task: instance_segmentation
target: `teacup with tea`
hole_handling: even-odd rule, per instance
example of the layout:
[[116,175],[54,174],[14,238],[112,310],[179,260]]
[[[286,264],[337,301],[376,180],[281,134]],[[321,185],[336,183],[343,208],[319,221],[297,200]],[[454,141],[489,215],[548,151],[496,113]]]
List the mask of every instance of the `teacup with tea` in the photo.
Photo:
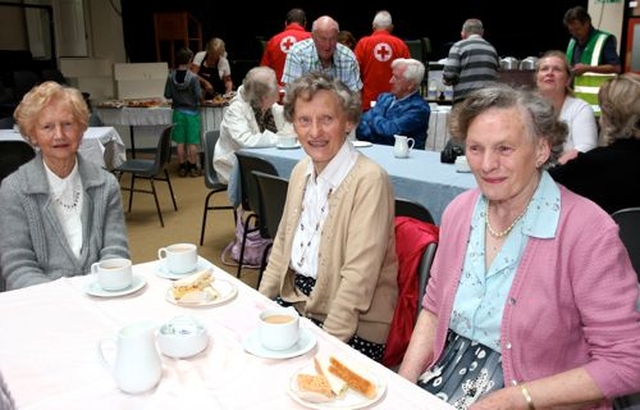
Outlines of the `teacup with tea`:
[[267,349],[276,351],[289,349],[297,343],[300,337],[299,320],[299,314],[293,307],[288,308],[278,307],[279,308],[268,309],[262,312],[259,317],[259,324],[258,328],[260,341],[263,347]]
[[170,272],[179,274],[191,272],[195,270],[197,266],[198,254],[196,245],[191,243],[177,243],[158,249],[158,258],[162,261],[164,261],[166,269]]

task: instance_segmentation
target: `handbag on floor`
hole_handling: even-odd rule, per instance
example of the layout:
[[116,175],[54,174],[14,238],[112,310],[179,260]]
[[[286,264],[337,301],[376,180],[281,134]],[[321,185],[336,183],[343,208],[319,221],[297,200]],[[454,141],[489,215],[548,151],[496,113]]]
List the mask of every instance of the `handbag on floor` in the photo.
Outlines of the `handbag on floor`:
[[[261,264],[262,256],[265,249],[273,240],[264,238],[260,234],[259,229],[251,230],[251,227],[246,238],[242,266],[249,268],[259,268]],[[221,255],[221,260],[225,265],[232,266],[237,266],[240,259],[240,255],[244,230],[243,210],[240,208],[237,221],[236,220],[235,238],[226,246]]]

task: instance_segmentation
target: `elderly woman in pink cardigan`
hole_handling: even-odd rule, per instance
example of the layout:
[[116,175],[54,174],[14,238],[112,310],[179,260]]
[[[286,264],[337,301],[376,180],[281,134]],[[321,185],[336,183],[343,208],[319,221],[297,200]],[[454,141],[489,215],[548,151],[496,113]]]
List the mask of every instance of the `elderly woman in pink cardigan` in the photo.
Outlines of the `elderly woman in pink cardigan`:
[[551,105],[532,93],[507,87],[492,87],[473,93],[452,111],[452,135],[465,145],[466,156],[479,188],[461,194],[446,208],[440,228],[440,241],[420,316],[398,373],[461,409],[501,409],[584,408],[611,409],[613,398],[640,390],[640,315],[635,306],[638,295],[637,279],[615,223],[599,206],[555,183],[544,169],[553,156],[551,147],[562,142],[567,133],[566,125],[558,120]]

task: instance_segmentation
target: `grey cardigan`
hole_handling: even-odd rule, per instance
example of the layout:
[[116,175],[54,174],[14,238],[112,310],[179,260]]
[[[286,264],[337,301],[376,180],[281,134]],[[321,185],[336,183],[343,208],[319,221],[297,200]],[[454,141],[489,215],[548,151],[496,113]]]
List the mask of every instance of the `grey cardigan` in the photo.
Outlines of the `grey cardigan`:
[[115,176],[78,156],[78,169],[83,187],[83,208],[82,212],[83,240],[79,258],[74,255],[69,245],[50,198],[47,178],[42,157],[39,152],[35,158],[4,179],[0,188],[0,267],[8,290],[20,288],[61,278],[89,273],[91,264],[99,260],[120,257],[130,258],[119,184]]

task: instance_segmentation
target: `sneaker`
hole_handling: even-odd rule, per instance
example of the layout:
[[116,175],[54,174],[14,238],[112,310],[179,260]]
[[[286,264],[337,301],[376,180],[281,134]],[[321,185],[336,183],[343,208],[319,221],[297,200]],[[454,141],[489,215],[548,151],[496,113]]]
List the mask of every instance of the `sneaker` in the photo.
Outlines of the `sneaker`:
[[178,172],[180,177],[186,177],[187,173],[187,166],[186,162],[181,164],[180,165],[179,172]]
[[191,177],[199,177],[200,175],[200,170],[198,165],[189,163],[189,173]]

